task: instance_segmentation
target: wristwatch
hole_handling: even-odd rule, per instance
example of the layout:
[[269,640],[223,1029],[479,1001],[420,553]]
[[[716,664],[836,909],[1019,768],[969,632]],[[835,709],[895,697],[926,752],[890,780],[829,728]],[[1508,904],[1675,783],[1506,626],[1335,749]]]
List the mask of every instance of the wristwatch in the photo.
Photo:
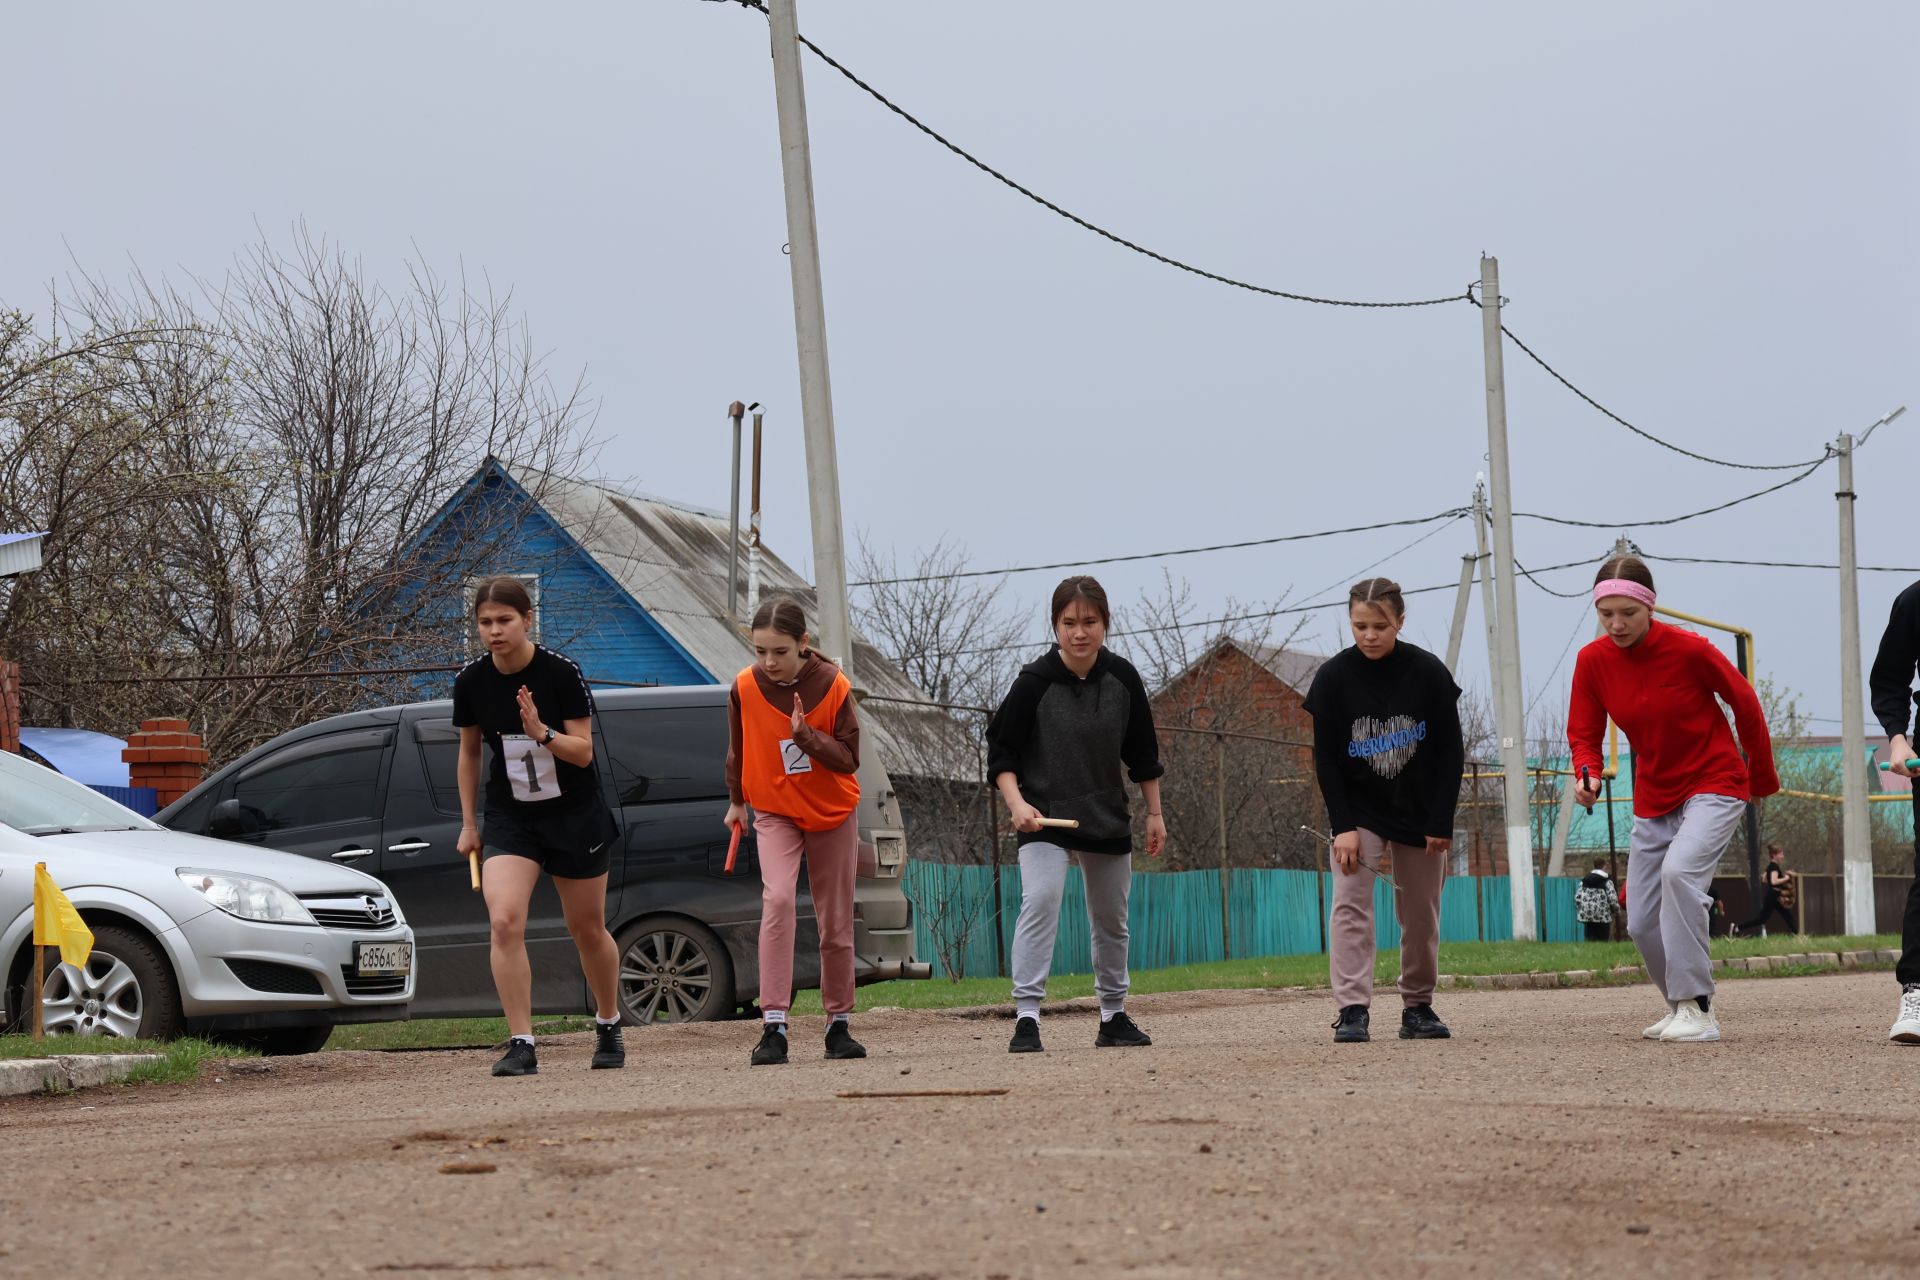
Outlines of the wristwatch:
[[539,745],[546,746],[557,736],[555,731],[548,725]]

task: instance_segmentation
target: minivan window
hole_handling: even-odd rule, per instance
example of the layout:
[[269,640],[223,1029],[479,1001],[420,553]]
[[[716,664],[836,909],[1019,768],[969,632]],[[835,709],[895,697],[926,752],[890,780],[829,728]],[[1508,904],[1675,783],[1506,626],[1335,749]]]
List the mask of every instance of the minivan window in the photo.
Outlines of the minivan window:
[[703,707],[614,709],[598,713],[619,802],[630,806],[680,800],[726,798],[725,767],[728,732],[727,716],[723,707]]
[[384,746],[384,733],[363,731],[337,735],[337,739],[308,740],[292,745],[245,770],[236,783],[233,796],[246,818],[248,832],[306,827],[374,817],[381,809],[378,781]]
[[456,815],[461,813],[457,775],[460,731],[452,725],[450,718],[416,720],[414,727],[414,738],[420,753],[434,808],[445,814]]

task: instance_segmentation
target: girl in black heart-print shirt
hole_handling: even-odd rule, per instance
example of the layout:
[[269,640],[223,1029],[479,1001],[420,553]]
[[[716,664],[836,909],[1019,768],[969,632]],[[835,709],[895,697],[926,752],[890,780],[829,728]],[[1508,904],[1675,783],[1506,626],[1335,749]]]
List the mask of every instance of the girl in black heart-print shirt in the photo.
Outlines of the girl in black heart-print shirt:
[[1314,720],[1316,775],[1329,817],[1334,900],[1329,940],[1330,977],[1340,1016],[1334,1025],[1336,1042],[1367,1041],[1375,952],[1373,881],[1391,875],[1402,936],[1402,1038],[1448,1038],[1450,1031],[1433,1013],[1431,999],[1437,973],[1439,907],[1465,756],[1456,702],[1461,692],[1443,662],[1425,650],[1398,639],[1406,611],[1400,587],[1386,579],[1368,579],[1350,590],[1349,620],[1355,643],[1319,668],[1303,704]]

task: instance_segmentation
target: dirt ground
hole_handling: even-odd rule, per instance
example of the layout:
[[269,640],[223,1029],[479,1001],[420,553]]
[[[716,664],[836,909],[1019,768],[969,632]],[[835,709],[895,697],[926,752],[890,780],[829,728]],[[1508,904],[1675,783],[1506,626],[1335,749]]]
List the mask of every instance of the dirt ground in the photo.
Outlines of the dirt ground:
[[[587,1035],[545,1041],[539,1077],[494,1081],[488,1052],[326,1053],[186,1086],[105,1089],[0,1102],[0,1137],[11,1173],[0,1196],[0,1272],[24,1276],[250,1277],[396,1273],[914,1278],[1098,1276],[1461,1275],[1913,1275],[1920,1270],[1920,1050],[1885,1043],[1898,992],[1888,974],[1733,982],[1722,987],[1723,1043],[1662,1047],[1637,1035],[1660,1010],[1649,988],[1442,993],[1452,1042],[1399,1042],[1394,999],[1382,1000],[1372,1044],[1333,1046],[1325,993],[1217,992],[1139,998],[1133,1011],[1157,1042],[1147,1050],[1096,1049],[1090,1012],[1047,1017],[1045,1056],[1007,1055],[1008,1020],[948,1012],[873,1012],[855,1023],[873,1056],[850,1064],[819,1060],[820,1021],[796,1023],[792,1065],[749,1069],[753,1024],[712,1024],[631,1031],[626,1071],[590,1073]],[[1006,1089],[1001,1096],[846,1099],[838,1090]]]

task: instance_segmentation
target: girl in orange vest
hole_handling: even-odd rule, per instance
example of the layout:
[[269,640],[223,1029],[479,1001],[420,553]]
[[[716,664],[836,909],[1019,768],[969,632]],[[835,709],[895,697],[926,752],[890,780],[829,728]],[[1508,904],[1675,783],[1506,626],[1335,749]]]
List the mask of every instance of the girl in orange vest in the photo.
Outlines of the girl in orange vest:
[[729,828],[745,821],[751,806],[764,887],[758,952],[763,1034],[751,1056],[752,1066],[787,1062],[787,1016],[791,1001],[797,877],[804,855],[819,934],[822,1000],[829,1018],[824,1057],[831,1059],[865,1058],[866,1050],[852,1038],[848,1023],[854,996],[853,900],[857,863],[859,728],[849,682],[839,668],[809,647],[803,611],[792,599],[778,598],[763,603],[753,615],[750,637],[756,661],[736,677],[729,698],[730,737],[726,765],[731,802],[724,819]]

